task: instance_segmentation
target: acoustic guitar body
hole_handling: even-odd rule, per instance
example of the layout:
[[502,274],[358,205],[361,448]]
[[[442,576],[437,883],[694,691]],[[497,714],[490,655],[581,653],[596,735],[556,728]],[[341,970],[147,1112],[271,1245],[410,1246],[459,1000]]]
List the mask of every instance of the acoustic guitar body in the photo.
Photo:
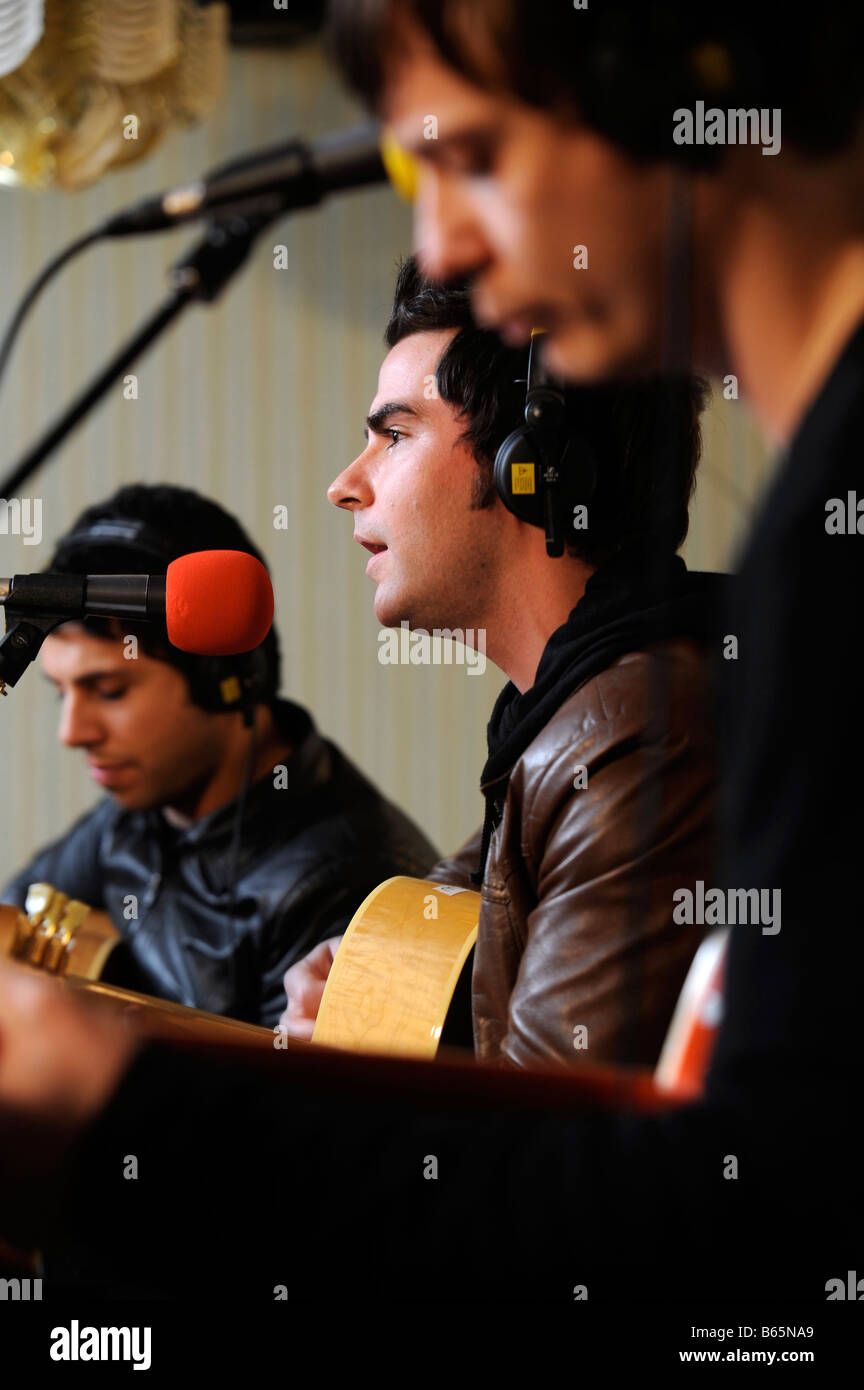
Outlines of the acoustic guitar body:
[[454,995],[476,941],[481,898],[479,893],[398,875],[383,882],[366,897],[348,927],[327,980],[313,1036],[314,1042],[361,1051],[432,1058],[437,1052]]

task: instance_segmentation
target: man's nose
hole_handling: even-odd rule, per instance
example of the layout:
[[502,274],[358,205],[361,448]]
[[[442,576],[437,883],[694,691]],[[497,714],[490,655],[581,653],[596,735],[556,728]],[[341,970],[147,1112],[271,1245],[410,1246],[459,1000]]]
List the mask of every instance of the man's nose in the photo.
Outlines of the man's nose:
[[360,454],[331,484],[327,491],[328,500],[334,505],[350,510],[370,505],[372,498],[372,490],[368,480],[366,469],[362,462],[364,455]]
[[71,693],[64,696],[58,733],[59,740],[68,747],[91,746],[99,742],[102,736],[102,731],[99,721],[94,716],[93,712],[81,699],[77,693]]
[[479,220],[459,178],[442,174],[434,169],[425,168],[423,172],[414,208],[414,242],[420,269],[428,279],[445,281],[477,271],[489,258],[489,247]]

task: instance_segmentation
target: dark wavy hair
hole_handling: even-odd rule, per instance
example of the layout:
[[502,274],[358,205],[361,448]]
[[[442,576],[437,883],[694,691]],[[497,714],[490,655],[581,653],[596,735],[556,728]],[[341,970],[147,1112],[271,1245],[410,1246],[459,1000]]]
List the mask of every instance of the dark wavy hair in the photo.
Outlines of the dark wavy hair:
[[702,99],[709,107],[782,109],[783,139],[813,157],[824,157],[843,148],[854,137],[864,106],[861,55],[864,50],[864,6],[854,0],[824,0],[809,22],[796,22],[780,0],[751,0],[742,14],[736,5],[708,5],[696,0],[596,0],[578,11],[568,0],[330,0],[329,45],[346,83],[372,108],[379,107],[391,65],[398,57],[398,23],[403,19],[420,28],[447,65],[482,88],[509,92],[535,108],[582,121],[638,159],[665,159],[709,169],[723,159],[723,146],[674,144],[672,112]]
[[[123,486],[110,497],[85,509],[57,543],[48,569],[71,574],[160,573],[172,560],[184,554],[207,549],[232,549],[250,554],[266,566],[265,559],[237,519],[212,500],[191,489],[166,484],[156,485],[135,484]],[[196,678],[213,669],[213,660],[181,652],[170,644],[164,622],[136,622],[87,617],[85,623],[87,630],[112,641],[133,633],[146,654],[175,666],[191,683],[193,697]],[[148,529],[139,544],[76,541],[76,534],[88,531],[101,521],[136,521]],[[280,647],[274,625],[261,645],[267,672],[261,699],[266,705],[275,702],[280,682]]]
[[[686,537],[697,466],[701,455],[700,417],[709,393],[708,383],[700,377],[675,377],[565,388],[568,418],[593,447],[598,463],[598,486],[589,506],[590,527],[567,550],[595,567],[635,546],[650,554],[676,553]],[[472,317],[468,283],[435,284],[422,276],[413,257],[400,264],[385,340],[390,348],[413,333],[457,329],[437,364],[436,383],[440,397],[466,422],[462,437],[474,451],[478,469],[472,504],[478,508],[491,505],[496,495],[491,475],[496,451],[508,434],[524,422],[527,351],[508,347],[491,331],[479,328]]]

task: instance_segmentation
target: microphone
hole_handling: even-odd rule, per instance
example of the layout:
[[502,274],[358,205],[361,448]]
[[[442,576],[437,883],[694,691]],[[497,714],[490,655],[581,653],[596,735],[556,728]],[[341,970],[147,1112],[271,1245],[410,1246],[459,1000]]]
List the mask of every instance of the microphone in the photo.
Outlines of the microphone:
[[264,640],[272,624],[274,605],[272,586],[267,570],[255,557],[241,551],[215,550],[190,553],[170,562],[165,575],[74,575],[46,572],[0,579],[0,605],[5,606],[9,620],[39,616],[69,620],[95,616],[123,619],[165,620],[170,644],[187,653],[203,655],[235,655],[253,650]]
[[330,193],[385,181],[387,174],[380,150],[381,132],[376,122],[329,134],[311,143],[298,139],[260,150],[220,165],[197,181],[142,200],[108,219],[99,229],[102,235],[118,237],[165,229],[187,221],[224,212],[238,213],[271,212],[315,206]]

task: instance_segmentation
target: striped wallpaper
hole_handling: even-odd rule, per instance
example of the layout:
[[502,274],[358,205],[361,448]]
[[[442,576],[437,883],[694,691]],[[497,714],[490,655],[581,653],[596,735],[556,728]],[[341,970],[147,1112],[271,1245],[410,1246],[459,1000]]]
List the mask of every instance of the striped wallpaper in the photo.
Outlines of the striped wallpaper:
[[[453,849],[480,821],[478,774],[483,761],[485,719],[504,678],[493,668],[469,679],[465,667],[381,667],[364,557],[349,541],[351,522],[325,501],[326,485],[360,449],[362,420],[375,389],[396,258],[410,249],[410,212],[384,189],[342,197],[321,209],[277,224],[217,306],[194,308],[138,367],[138,400],[125,400],[120,386],[23,491],[43,500],[43,541],[37,548],[0,534],[0,575],[37,570],[46,562],[52,544],[81,508],[128,481],[171,481],[201,489],[238,514],[271,560],[283,650],[283,690],[311,709],[320,726],[412,814],[443,850]],[[234,154],[301,132],[313,136],[349,124],[359,116],[313,46],[291,51],[233,50],[226,99],[204,128],[178,134],[152,157],[77,195],[0,189],[0,317],[5,321],[23,289],[51,254],[107,213],[159,188],[181,182]],[[197,234],[191,229],[91,248],[47,293],[25,330],[0,396],[3,471],[165,293],[165,271]],[[0,704],[0,760],[3,782],[0,832],[0,880],[96,799],[80,755],[56,744],[56,701],[34,668]],[[706,423],[706,456],[685,555],[695,567],[725,567],[766,474],[766,453],[741,402],[718,399]],[[274,506],[288,506],[289,529],[273,529]],[[286,245],[288,269],[274,269],[273,245]]]

